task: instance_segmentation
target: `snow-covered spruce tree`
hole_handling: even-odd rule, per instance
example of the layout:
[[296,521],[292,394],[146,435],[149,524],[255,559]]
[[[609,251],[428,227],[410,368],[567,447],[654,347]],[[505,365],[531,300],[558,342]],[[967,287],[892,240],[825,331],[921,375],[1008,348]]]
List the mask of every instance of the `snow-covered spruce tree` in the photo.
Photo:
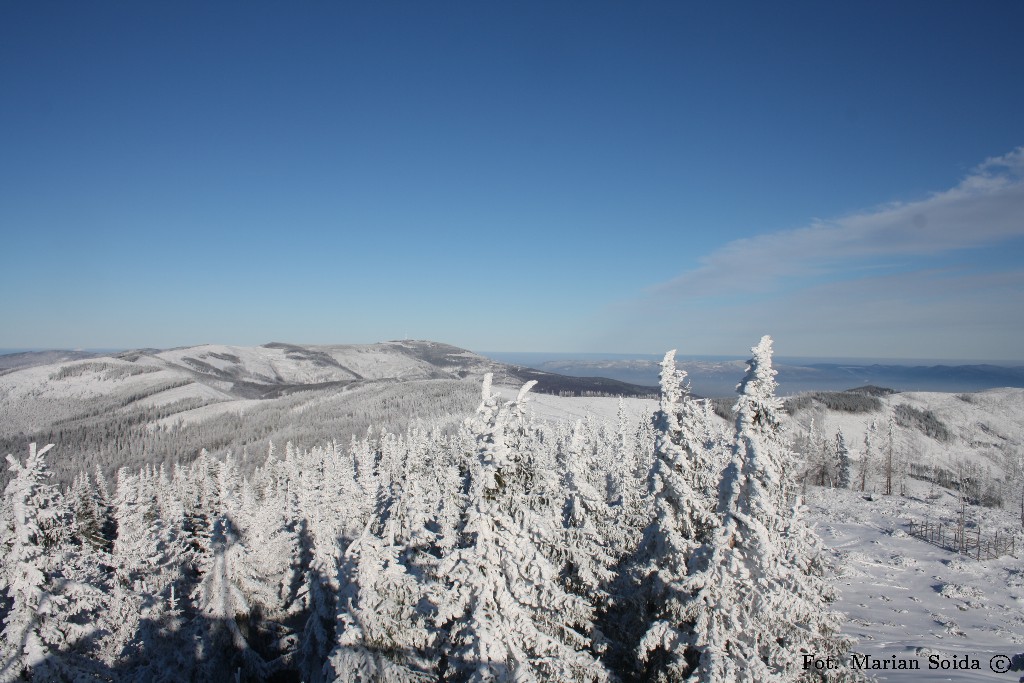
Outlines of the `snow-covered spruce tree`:
[[612,470],[608,473],[609,479],[607,499],[609,505],[621,508],[625,507],[624,502],[630,495],[629,486],[632,482],[636,459],[632,447],[632,441],[630,433],[630,423],[623,399],[620,396],[617,407],[613,448],[615,453],[612,463]]
[[739,386],[732,460],[721,479],[717,511],[721,523],[708,542],[692,559],[684,615],[692,630],[689,641],[695,666],[685,679],[710,683],[729,682],[838,681],[857,680],[857,673],[844,666],[829,670],[803,670],[802,653],[812,653],[842,662],[852,642],[840,635],[841,615],[828,609],[836,594],[825,578],[819,548],[809,527],[800,517],[800,500],[790,501],[794,490],[792,459],[783,435],[780,419],[781,402],[776,398],[771,339],[766,335],[753,349],[746,376]]
[[[199,615],[195,625],[204,650],[199,654],[201,673],[199,677],[208,680],[226,680],[230,674],[240,668],[254,680],[263,680],[276,671],[291,665],[293,658],[292,652],[281,652],[279,648],[272,648],[267,658],[261,650],[259,635],[266,630],[262,607],[273,615],[281,613],[280,594],[281,578],[276,571],[286,572],[290,554],[286,546],[280,546],[283,557],[280,566],[268,566],[259,553],[246,546],[248,525],[261,519],[252,509],[247,517],[242,498],[243,483],[239,478],[235,461],[229,454],[218,470],[218,510],[215,516],[211,539],[212,555],[201,580],[192,597]],[[279,536],[273,526],[283,524],[268,517],[261,520],[272,526],[263,532],[262,542],[270,544]]]
[[637,648],[644,680],[670,681],[682,679],[692,666],[687,660],[688,629],[683,608],[688,597],[685,579],[688,573],[688,564],[695,550],[707,541],[716,524],[712,511],[714,464],[703,443],[702,411],[689,396],[685,383],[685,372],[676,369],[674,350],[667,352],[662,363],[660,407],[653,419],[655,433],[654,460],[649,479],[649,492],[653,499],[654,517],[646,529],[637,553],[633,570],[640,588],[634,597],[642,623],[642,637]]
[[443,548],[450,548],[455,542],[453,531],[462,510],[460,503],[461,483],[457,477],[457,470],[448,462],[447,443],[439,431],[429,432],[420,427],[413,427],[399,443],[404,444],[400,460],[400,476],[392,477],[386,492],[380,497],[381,507],[373,528],[387,546],[403,547],[402,561],[407,570],[429,583],[436,574],[436,565]]
[[360,529],[364,526],[375,508],[377,494],[379,489],[377,485],[377,470],[376,463],[378,452],[372,433],[372,428],[368,428],[365,437],[359,440],[353,435],[350,450],[351,457],[356,474],[356,479],[361,495],[358,501],[354,501],[352,507],[357,511]]
[[[116,530],[111,559],[114,568],[108,606],[109,628],[103,643],[103,658],[111,664],[133,660],[145,645],[138,637],[140,621],[158,599],[159,587],[164,563],[159,520],[156,515],[155,500],[149,495],[145,474],[132,475],[124,467],[117,472],[117,485],[114,497],[114,515]],[[155,590],[150,589],[149,584],[154,585]]]
[[505,509],[508,498],[522,493],[515,491],[507,470],[513,458],[506,439],[510,421],[518,419],[526,393],[533,383],[526,384],[516,400],[502,404],[491,392],[491,374],[486,375],[483,385],[483,401],[469,425],[476,444],[475,460],[471,463],[469,505],[461,527],[458,546],[441,561],[440,575],[446,577],[446,589],[439,601],[437,623],[449,630],[449,643],[442,666],[444,680],[464,682],[559,681],[605,681],[608,672],[587,650],[591,642],[579,625],[590,624],[592,608],[580,597],[567,592],[558,584],[558,569],[538,549],[533,524],[542,523],[526,510],[516,518]]
[[9,572],[7,565],[7,559],[13,557],[14,544],[17,538],[12,510],[9,498],[5,495],[0,497],[0,625],[8,612],[10,604],[7,594],[7,579]]
[[898,449],[897,442],[896,427],[897,423],[895,411],[890,411],[888,418],[887,433],[885,447],[884,474],[885,478],[885,495],[891,495],[895,494],[904,495],[906,491],[906,483],[908,464],[906,455]]
[[462,473],[465,469],[466,455],[469,450],[463,447],[461,439],[466,438],[464,434],[457,433],[449,437],[437,432],[432,435],[422,475],[420,487],[426,506],[431,510],[429,523],[433,536],[432,551],[438,558],[448,552],[458,541],[457,527],[466,507],[466,480]]
[[355,461],[351,451],[332,441],[331,446],[327,451],[324,467],[325,486],[330,493],[333,510],[338,515],[341,525],[337,532],[346,544],[357,537],[365,526],[369,513],[369,509],[360,509],[352,503],[360,497],[361,492],[356,480]]
[[175,467],[174,485],[184,508],[184,523],[182,539],[186,546],[190,563],[201,571],[210,564],[212,553],[211,539],[212,529],[219,507],[217,478],[220,464],[203,448],[198,457],[187,467]]
[[158,594],[164,587],[167,580],[166,573],[165,536],[154,487],[155,482],[151,472],[143,471],[133,476],[123,467],[118,473],[118,482],[115,497],[115,516],[117,535],[113,545],[113,557],[118,584],[140,593]]
[[819,431],[818,426],[812,416],[807,442],[806,463],[812,474],[812,482],[822,487],[834,485],[837,479],[837,459],[833,443]]
[[234,567],[237,585],[250,605],[253,615],[250,625],[255,629],[265,625],[257,623],[257,617],[264,621],[277,621],[285,618],[294,598],[294,589],[297,585],[298,537],[287,525],[285,499],[273,495],[276,491],[266,492],[259,498],[250,481],[244,480],[238,496],[239,505],[233,516],[242,536]]
[[[642,514],[648,517],[654,513],[651,504],[651,498],[646,490],[651,470],[654,464],[654,446],[656,439],[656,434],[654,424],[654,413],[641,415],[636,431],[634,451],[637,459],[637,474],[642,481],[644,493],[641,502]],[[645,523],[643,528],[647,528]]]
[[869,480],[875,467],[874,460],[874,436],[877,429],[876,422],[872,420],[865,433],[864,438],[864,447],[861,459],[858,466],[857,477],[859,490],[863,492],[867,490]]
[[192,657],[182,657],[183,652],[191,653],[196,644],[187,626],[188,621],[182,607],[182,601],[173,582],[166,591],[166,597],[154,595],[152,603],[146,610],[146,617],[138,621],[134,649],[119,658],[109,662],[111,666],[126,671],[125,680],[149,683],[184,683],[198,679]]
[[[607,464],[611,457],[601,458],[599,453],[602,435],[595,432],[595,423],[579,421],[574,427],[565,452],[561,454],[563,474],[559,499],[564,499],[560,520],[552,520],[552,527],[560,528],[562,540],[554,546],[555,553],[546,553],[563,566],[561,579],[565,588],[588,599],[597,607],[602,607],[607,597],[606,585],[614,578],[613,567],[617,559],[609,546],[608,536],[613,533],[610,514],[606,501],[607,494],[594,479],[603,478],[609,470]],[[555,511],[541,509],[536,510],[547,518]],[[610,446],[613,440],[609,438],[603,442]]]
[[894,415],[891,411],[888,416],[887,429],[887,436],[884,466],[884,491],[885,495],[892,495],[894,491],[894,483],[898,484],[899,475],[898,473],[899,467],[898,456],[896,452],[895,435],[895,419]]
[[696,426],[694,430],[699,447],[703,453],[702,461],[705,465],[701,491],[712,501],[712,508],[717,500],[718,484],[724,469],[731,459],[732,429],[715,414],[711,399],[692,400],[695,413]]
[[424,681],[437,679],[437,662],[433,646],[437,635],[428,598],[428,586],[435,578],[438,547],[434,545],[441,527],[433,522],[438,496],[457,495],[457,485],[443,492],[424,484],[426,469],[437,457],[431,452],[444,446],[439,434],[430,435],[422,428],[412,427],[403,439],[387,433],[380,436],[381,455],[375,480],[378,487],[376,511],[360,535],[346,550],[340,564],[337,632],[337,639],[324,670],[324,679],[334,681]]
[[[243,486],[242,511],[247,520],[247,546],[258,558],[264,569],[260,574],[267,577],[273,575],[279,578],[276,604],[291,613],[302,611],[304,606],[299,598],[300,589],[305,579],[304,554],[300,537],[306,526],[298,507],[298,497],[294,489],[298,488],[298,482],[293,480],[299,473],[290,471],[288,464],[275,458],[273,445],[271,442],[265,462],[254,473],[251,482]],[[337,495],[345,500],[347,490],[341,488]]]
[[9,603],[0,644],[0,681],[31,680],[75,680],[99,674],[100,666],[93,657],[95,641],[98,636],[97,613],[102,605],[101,579],[91,545],[79,542],[69,505],[56,487],[47,481],[50,475],[43,456],[52,448],[52,444],[39,449],[32,442],[24,466],[11,455],[7,456],[13,476],[5,490],[9,508],[11,530],[0,565],[0,590],[6,590]]
[[600,465],[609,472],[609,483],[607,499],[607,527],[604,533],[610,548],[619,559],[633,555],[642,537],[643,531],[648,522],[647,508],[645,501],[648,470],[641,471],[637,449],[636,420],[628,415],[624,403],[620,398],[617,414],[615,431],[612,436],[613,444],[611,462]]
[[411,683],[437,680],[436,662],[429,657],[429,649],[436,635],[421,605],[427,593],[416,577],[407,570],[402,560],[403,547],[387,544],[371,530],[371,522],[360,537],[349,546],[341,563],[341,592],[339,598],[338,638],[324,668],[323,680],[350,683]]
[[[346,538],[346,529],[351,527],[349,507],[361,512],[368,503],[360,501],[354,506],[336,496],[328,479],[342,472],[344,468],[332,462],[341,456],[333,443],[331,449],[315,448],[307,453],[300,453],[288,444],[286,451],[286,462],[292,469],[291,479],[297,483],[296,500],[301,519],[299,533],[303,556],[305,574],[303,587],[307,616],[300,642],[298,657],[303,679],[311,683],[322,680],[324,662],[337,641],[334,632],[337,615],[337,598],[340,588],[338,571],[340,558],[350,539]],[[376,485],[376,473],[372,470],[376,459],[372,453],[360,453],[365,446],[359,446],[353,455],[359,468],[371,468],[359,472],[368,484]],[[374,491],[365,497],[372,500]]]
[[87,472],[83,471],[74,479],[69,496],[78,530],[83,541],[90,544],[94,549],[106,552],[111,550],[110,536],[113,530],[113,523],[109,501],[105,496],[105,486],[93,485]]
[[837,487],[845,489],[849,488],[851,483],[851,463],[850,454],[845,442],[845,439],[841,429],[837,431],[834,448],[837,459]]

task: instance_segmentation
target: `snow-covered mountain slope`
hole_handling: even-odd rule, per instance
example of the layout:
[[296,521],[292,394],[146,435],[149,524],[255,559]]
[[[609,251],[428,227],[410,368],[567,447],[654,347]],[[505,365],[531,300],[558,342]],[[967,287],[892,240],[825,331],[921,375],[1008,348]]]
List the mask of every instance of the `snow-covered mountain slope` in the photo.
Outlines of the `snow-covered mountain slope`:
[[[178,367],[205,377],[233,383],[251,383],[261,385],[300,384],[315,384],[360,379],[359,375],[338,364],[331,356],[310,348],[277,344],[255,347],[208,345],[167,350],[155,354],[150,358],[162,361],[171,366]],[[140,357],[140,362],[152,362],[149,358]]]
[[206,345],[165,350],[135,350],[111,356],[40,364],[0,374],[0,433],[32,432],[52,423],[102,411],[118,410],[138,401],[138,407],[164,406],[177,402],[195,409],[196,404],[248,399],[268,399],[297,391],[377,381],[480,378],[487,372],[512,383],[541,379],[540,391],[647,393],[647,388],[593,379],[569,378],[499,363],[457,347],[433,342],[411,340],[365,345],[302,346],[278,342],[256,347]]
[[[119,358],[104,357],[100,358],[34,366],[0,376],[0,433],[31,432],[52,424],[86,415],[114,412],[143,399],[159,402],[158,394],[194,384],[190,375],[175,368],[133,363]],[[194,391],[178,391],[177,399],[205,392],[196,387]],[[215,397],[228,397],[212,388]]]
[[[0,437],[44,423],[50,431],[40,438],[59,443],[69,462],[52,461],[64,483],[81,469],[182,461],[201,449],[239,454],[242,466],[263,461],[270,440],[280,448],[288,440],[304,448],[372,429],[400,431],[415,420],[459,422],[480,401],[478,373],[498,367],[503,374],[496,378],[506,401],[514,399],[524,379],[537,376],[449,346],[420,342],[396,342],[370,346],[299,347],[279,344],[259,348],[208,346],[159,352],[147,351],[27,368],[0,376]],[[847,614],[845,632],[859,639],[856,651],[880,661],[918,662],[919,670],[875,672],[881,680],[966,681],[1013,679],[988,670],[993,657],[1024,651],[1024,575],[1019,559],[972,560],[908,535],[909,521],[939,521],[950,527],[956,522],[960,503],[948,489],[904,476],[905,495],[863,497],[859,492],[807,486],[809,513],[833,563],[841,596],[835,607]],[[842,427],[856,463],[868,424],[879,423],[874,453],[881,455],[888,416],[895,415],[894,442],[902,463],[947,467],[962,463],[987,466],[992,480],[1005,478],[1024,442],[1024,389],[958,395],[927,393],[799,396],[786,420],[790,435],[801,436],[814,420],[818,434],[831,438]],[[543,419],[575,422],[589,417],[614,422],[619,399],[531,394],[527,409]],[[964,516],[968,528],[1015,539],[1018,558],[1024,546],[1016,507],[988,508],[968,505]],[[625,398],[626,414],[638,420],[656,408],[656,400]],[[978,662],[981,669],[929,669],[931,656],[938,662]],[[27,433],[2,442],[9,452],[23,448]],[[878,466],[868,490],[878,488]],[[864,412],[849,412],[828,405],[854,407]]]
[[0,354],[0,374],[22,368],[53,363],[91,358],[102,354],[94,352],[67,350],[53,350],[51,351],[31,351],[4,353]]
[[512,368],[459,348],[434,342],[406,340],[365,345],[300,345],[275,342],[256,347],[209,345],[173,349],[151,353],[131,353],[140,363],[162,363],[191,372],[202,378],[247,385],[273,386],[292,385],[312,385],[363,380],[382,380],[451,379],[493,372],[507,375]]
[[833,439],[840,428],[855,461],[864,450],[864,437],[871,424],[875,423],[874,449],[876,458],[884,449],[890,415],[895,415],[894,432],[897,454],[903,460],[925,467],[940,467],[954,473],[960,464],[967,463],[990,469],[993,476],[998,475],[1011,463],[1024,455],[1024,389],[1007,388],[962,394],[927,392],[896,393],[884,396],[875,396],[877,408],[866,412],[848,412],[827,408],[817,401],[795,412],[788,424],[791,434],[796,435],[808,432],[813,418],[818,434]]
[[[411,419],[437,419],[471,410],[483,374],[490,372],[500,381],[520,385],[530,379],[539,379],[538,392],[647,394],[653,389],[593,378],[572,378],[499,363],[465,350],[436,342],[407,340],[367,345],[303,346],[278,342],[256,347],[209,345],[165,350],[143,349],[78,360],[57,354],[55,362],[25,366],[0,374],[0,454],[23,450],[29,441],[60,442],[87,465],[100,464],[111,474],[119,465],[137,466],[191,459],[200,448],[266,450],[269,440],[346,440],[354,433],[363,435],[369,426],[402,431]],[[54,466],[61,481],[82,467],[69,461]],[[26,363],[51,359],[46,354],[31,356]],[[6,481],[6,470],[0,470],[0,487]],[[304,422],[296,424],[297,412],[304,412]]]

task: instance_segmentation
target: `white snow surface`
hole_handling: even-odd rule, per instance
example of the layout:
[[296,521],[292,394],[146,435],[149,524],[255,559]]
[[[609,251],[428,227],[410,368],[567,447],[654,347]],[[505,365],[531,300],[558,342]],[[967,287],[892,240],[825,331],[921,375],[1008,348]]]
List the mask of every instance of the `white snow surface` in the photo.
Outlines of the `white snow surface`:
[[[564,397],[532,392],[527,395],[526,410],[541,420],[574,422],[579,419],[585,419],[588,415],[615,423],[620,399],[612,397]],[[623,403],[630,418],[634,419],[643,414],[649,415],[658,408],[659,401],[654,399],[624,398]],[[496,386],[492,390],[501,395],[503,402],[515,399],[521,386],[506,385]]]
[[[908,522],[943,517],[950,525],[955,518],[956,500],[951,495],[932,502],[925,496],[927,485],[913,481],[908,496],[877,496],[870,502],[855,491],[811,488],[807,497],[810,514],[833,562],[842,598],[833,606],[848,615],[844,631],[858,640],[854,651],[881,659],[901,658],[919,661],[921,670],[873,671],[882,681],[1013,681],[1020,674],[994,673],[989,666],[993,657],[1024,652],[1024,563],[1013,557],[982,561],[962,556],[908,535]],[[986,535],[997,530],[1015,533],[1018,558],[1023,540],[1020,520],[1001,510],[968,508],[967,519],[985,518],[982,529]],[[980,670],[929,669],[929,654],[951,661],[953,656],[980,661]]]
[[158,420],[147,425],[151,431],[160,428],[172,428],[179,425],[188,425],[202,423],[222,415],[232,413],[238,415],[244,415],[247,411],[259,406],[263,402],[258,399],[231,399],[194,408],[189,410],[178,412]]
[[176,387],[147,396],[136,402],[140,406],[162,406],[189,399],[199,399],[210,402],[232,401],[234,397],[209,385],[196,383],[191,383],[187,385]]

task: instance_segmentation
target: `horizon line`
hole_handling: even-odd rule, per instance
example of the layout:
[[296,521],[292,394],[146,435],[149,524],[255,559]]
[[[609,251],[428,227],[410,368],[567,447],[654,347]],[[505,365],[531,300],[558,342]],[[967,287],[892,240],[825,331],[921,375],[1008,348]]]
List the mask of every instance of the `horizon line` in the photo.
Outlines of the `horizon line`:
[[[808,365],[813,363],[864,365],[906,365],[910,364],[953,365],[992,365],[1008,367],[1024,366],[1024,360],[963,358],[844,356],[830,355],[774,355],[774,361],[784,364]],[[656,360],[663,357],[665,353],[625,352],[538,351],[466,350],[485,356],[497,355],[548,356],[552,360],[595,360],[599,359],[618,360]],[[66,352],[97,353],[115,353],[146,349],[156,349],[160,351],[210,345],[262,347],[275,342],[254,345],[238,344],[221,344],[205,342],[200,344],[159,347],[147,346],[125,347],[0,347],[0,356],[21,353]],[[677,360],[721,360],[725,361],[746,360],[748,355],[700,353],[681,354],[676,353]],[[377,343],[420,341],[439,343],[432,340],[396,339],[382,341]],[[343,346],[351,344],[295,344],[299,346]]]

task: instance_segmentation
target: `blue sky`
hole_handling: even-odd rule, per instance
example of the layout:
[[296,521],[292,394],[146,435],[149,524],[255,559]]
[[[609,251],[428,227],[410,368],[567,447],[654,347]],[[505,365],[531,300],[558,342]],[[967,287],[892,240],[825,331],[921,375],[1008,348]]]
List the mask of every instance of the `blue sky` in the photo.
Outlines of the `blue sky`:
[[0,297],[0,347],[162,347],[200,343],[354,343],[415,336],[489,350],[741,354],[767,332],[782,355],[879,357],[1021,359],[1024,318],[1024,51],[1019,49],[1022,3],[623,3],[619,2],[59,3],[0,4],[0,231],[5,259]]

